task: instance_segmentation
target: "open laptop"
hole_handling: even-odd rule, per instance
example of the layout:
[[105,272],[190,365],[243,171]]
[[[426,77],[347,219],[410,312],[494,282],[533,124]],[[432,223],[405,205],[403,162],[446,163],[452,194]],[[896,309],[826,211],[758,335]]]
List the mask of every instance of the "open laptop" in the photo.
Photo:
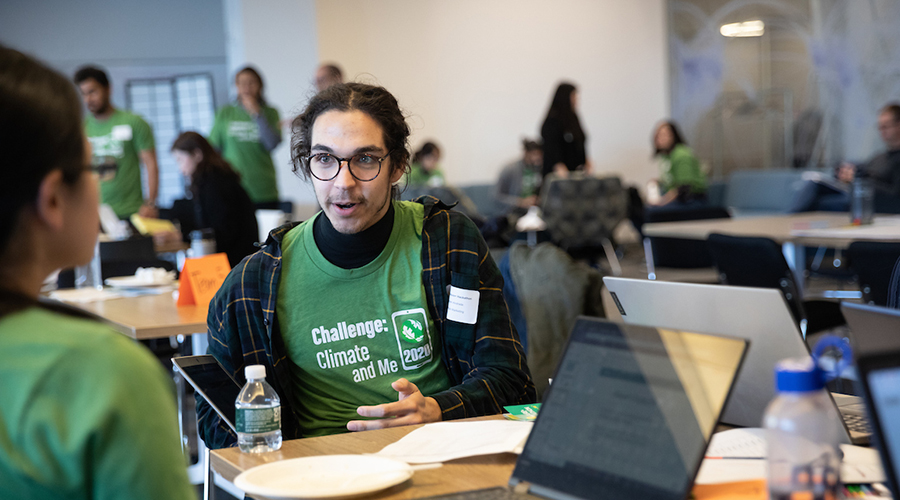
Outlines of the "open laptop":
[[883,468],[894,498],[899,496],[898,481],[900,474],[900,310],[860,304],[842,303],[842,311],[850,326],[854,339],[856,361],[859,377],[873,430],[874,440],[881,456]]
[[[625,323],[713,333],[749,339],[751,343],[746,362],[735,386],[734,393],[721,418],[723,423],[748,427],[761,427],[765,408],[775,395],[774,366],[780,359],[809,356],[810,352],[780,291],[775,289],[681,283],[605,277],[604,282]],[[871,433],[862,399],[854,396],[831,394],[842,417],[842,433],[847,443],[867,444]]]
[[593,318],[580,317],[576,322],[536,421],[509,481],[510,488],[493,488],[437,497],[450,498],[534,497],[556,499],[611,498],[633,498],[671,500],[687,498],[719,415],[726,402],[747,348],[747,341],[739,339],[613,323]]

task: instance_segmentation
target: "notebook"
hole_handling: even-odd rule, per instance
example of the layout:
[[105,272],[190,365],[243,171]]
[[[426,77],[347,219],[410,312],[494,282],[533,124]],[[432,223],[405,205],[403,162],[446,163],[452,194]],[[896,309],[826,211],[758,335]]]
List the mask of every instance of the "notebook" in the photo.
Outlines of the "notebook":
[[494,488],[443,496],[434,498],[484,498],[531,497],[555,499],[605,498],[633,498],[671,500],[687,498],[707,445],[743,360],[748,342],[740,339],[614,323],[580,316],[576,322],[532,431],[517,462],[507,488]]
[[872,425],[875,443],[881,456],[884,471],[894,498],[899,498],[898,477],[900,477],[900,311],[881,307],[843,303],[842,310],[850,326],[857,347],[855,354],[860,381]]
[[[604,281],[625,323],[681,329],[720,334],[749,339],[751,343],[745,366],[737,380],[733,395],[722,416],[722,423],[746,427],[761,427],[765,408],[775,395],[774,366],[780,359],[809,356],[810,352],[780,291],[775,289],[668,282],[605,277]],[[871,431],[861,398],[834,393],[835,408],[842,417],[841,433],[846,443],[867,444]]]

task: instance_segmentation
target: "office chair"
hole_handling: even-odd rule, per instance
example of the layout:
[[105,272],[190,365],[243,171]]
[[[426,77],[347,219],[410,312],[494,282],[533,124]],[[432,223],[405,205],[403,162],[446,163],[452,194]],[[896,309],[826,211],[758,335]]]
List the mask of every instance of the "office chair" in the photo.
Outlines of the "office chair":
[[895,263],[900,259],[900,243],[873,242],[867,241],[856,241],[851,243],[846,252],[850,268],[857,277],[864,303],[887,306],[889,301],[889,287]]
[[[664,267],[685,269],[713,267],[713,261],[706,241],[677,238],[657,237],[646,237],[644,241],[646,257],[653,268]],[[730,218],[730,214],[724,207],[716,206],[702,206],[690,208],[667,208],[649,209],[644,212],[644,223],[685,221]]]
[[845,324],[844,319],[840,311],[839,303],[821,300],[804,301],[800,294],[793,271],[789,267],[780,246],[771,239],[755,237],[739,237],[713,233],[708,236],[708,247],[714,263],[719,273],[720,282],[729,285],[780,289],[805,340],[807,333],[813,333]]
[[621,275],[621,270],[612,240],[612,233],[616,226],[627,217],[628,203],[628,194],[617,177],[596,178],[574,175],[565,179],[550,177],[541,190],[541,205],[543,216],[551,241],[574,257],[586,257],[593,261],[602,249],[615,275]]

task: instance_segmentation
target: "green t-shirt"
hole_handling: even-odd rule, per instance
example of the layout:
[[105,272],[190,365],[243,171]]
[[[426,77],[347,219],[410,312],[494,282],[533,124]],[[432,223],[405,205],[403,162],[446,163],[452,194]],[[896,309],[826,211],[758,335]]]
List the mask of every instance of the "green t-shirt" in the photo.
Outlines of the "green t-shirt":
[[440,357],[441,343],[428,312],[422,277],[421,255],[424,205],[410,202],[395,202],[394,225],[386,247],[374,261],[357,269],[343,269],[328,262],[315,245],[313,233],[314,218],[288,231],[282,244],[283,266],[276,307],[289,357],[294,408],[304,437],[346,432],[347,421],[363,419],[355,412],[360,405],[375,405],[397,401],[398,394],[390,384],[400,378],[408,378],[426,396],[448,389],[450,381]]
[[417,163],[411,164],[408,176],[408,184],[415,186],[424,186],[437,187],[445,185],[446,183],[443,172],[439,169],[432,170],[431,172],[427,171],[424,167]]
[[172,381],[155,358],[139,345],[97,322],[69,317],[35,307],[0,318],[0,473],[0,498],[55,499],[196,499],[196,494],[188,483],[185,459],[180,449]]
[[[210,143],[221,152],[223,156],[241,176],[241,183],[253,202],[270,202],[279,200],[275,168],[270,154],[260,141],[259,125],[241,105],[233,104],[221,108],[217,113],[209,138]],[[271,107],[263,107],[262,112],[271,128],[280,133],[278,110]]]
[[698,194],[707,192],[707,182],[705,174],[701,170],[700,164],[689,147],[683,144],[679,144],[673,148],[668,156],[663,156],[660,164],[661,186],[663,192],[685,185],[690,186],[692,193]]
[[111,179],[101,181],[101,202],[110,205],[119,218],[125,218],[138,211],[143,203],[143,197],[139,152],[156,149],[152,130],[148,123],[139,116],[130,112],[116,109],[108,119],[99,122],[91,113],[85,119],[85,132],[92,145],[94,162],[103,157],[113,157],[118,166],[115,176]]

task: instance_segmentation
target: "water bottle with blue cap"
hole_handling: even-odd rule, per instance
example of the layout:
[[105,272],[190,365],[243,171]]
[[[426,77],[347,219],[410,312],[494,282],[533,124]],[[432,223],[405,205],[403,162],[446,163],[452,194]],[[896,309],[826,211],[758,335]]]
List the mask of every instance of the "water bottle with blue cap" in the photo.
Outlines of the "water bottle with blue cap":
[[[840,485],[841,454],[840,449],[842,424],[826,387],[827,382],[839,376],[852,358],[850,347],[846,340],[833,336],[826,336],[818,342],[811,357],[786,359],[776,364],[775,371],[777,395],[767,407],[763,421],[768,449],[768,487],[771,500],[789,500],[797,498],[829,500],[837,498]],[[831,370],[823,369],[820,362],[828,351],[840,352],[840,359]]]

